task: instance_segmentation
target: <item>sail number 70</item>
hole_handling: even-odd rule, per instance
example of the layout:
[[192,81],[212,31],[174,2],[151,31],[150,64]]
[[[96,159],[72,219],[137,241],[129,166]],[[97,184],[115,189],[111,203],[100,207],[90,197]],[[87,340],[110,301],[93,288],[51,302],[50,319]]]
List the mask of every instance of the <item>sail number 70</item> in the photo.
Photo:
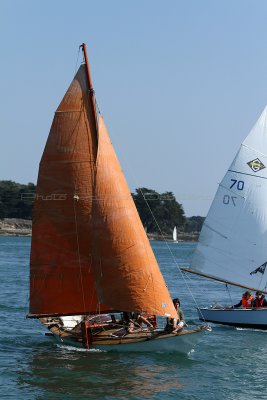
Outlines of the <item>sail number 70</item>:
[[231,179],[231,182],[233,182],[230,187],[231,190],[234,186],[235,187],[239,190],[243,190],[244,188],[244,181],[241,180],[239,181],[235,179]]
[[[223,204],[227,205],[231,205],[236,206],[236,201],[237,197],[235,196],[231,196],[226,194],[226,195],[223,196]],[[235,188],[240,191],[244,189],[244,181],[241,180],[231,179],[232,185],[231,183],[230,189]]]

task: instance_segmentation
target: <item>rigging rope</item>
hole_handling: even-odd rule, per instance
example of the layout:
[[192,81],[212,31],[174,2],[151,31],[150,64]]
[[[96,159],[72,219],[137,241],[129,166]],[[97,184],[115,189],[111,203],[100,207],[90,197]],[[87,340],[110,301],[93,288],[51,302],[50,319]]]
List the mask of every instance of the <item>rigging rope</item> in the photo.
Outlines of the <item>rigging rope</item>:
[[205,321],[205,319],[202,313],[194,296],[185,278],[183,273],[180,268],[179,264],[178,264],[174,255],[169,245],[167,240],[164,235],[152,210],[147,201],[141,189],[140,190],[142,195],[145,202],[148,207],[151,214],[154,220],[167,247],[170,253],[174,263],[178,269],[178,270],[180,273],[184,282],[185,282],[187,288],[192,298],[204,321]]
[[227,283],[226,282],[226,287],[230,300],[232,306],[233,304],[233,300],[232,299],[230,290]]
[[[151,208],[148,203],[142,190],[140,188],[140,191],[145,202],[148,208],[151,215],[155,222],[157,227],[158,227],[160,234],[172,258],[175,265],[178,269],[187,288],[192,298],[195,303],[198,310],[200,310],[201,316],[202,316],[204,321],[205,321],[205,319],[201,312],[201,311],[195,298],[185,278],[184,274],[181,270],[179,265],[176,260],[174,255],[170,247],[166,238],[163,233],[155,216]],[[129,164],[127,164],[130,172],[134,181],[136,186],[138,187],[138,185],[134,176],[130,168],[129,169]]]

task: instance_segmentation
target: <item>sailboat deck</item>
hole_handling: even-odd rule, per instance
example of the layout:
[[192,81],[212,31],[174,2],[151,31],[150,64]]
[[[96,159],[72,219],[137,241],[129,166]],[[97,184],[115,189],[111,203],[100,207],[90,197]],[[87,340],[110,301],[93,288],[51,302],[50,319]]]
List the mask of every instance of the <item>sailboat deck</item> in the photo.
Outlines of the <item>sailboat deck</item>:
[[[97,329],[88,330],[88,340],[91,345],[112,345],[136,343],[151,340],[157,340],[171,338],[175,336],[181,336],[196,333],[202,331],[204,326],[196,327],[195,329],[183,330],[174,334],[172,333],[167,333],[162,329],[156,329],[151,331],[146,329],[139,330],[129,333],[126,329],[122,328],[118,329],[118,327],[110,328],[107,324],[105,327],[101,326]],[[70,331],[65,329],[57,324],[53,324],[47,327],[53,335],[63,340],[69,340],[71,341],[86,344],[85,335],[83,335],[79,326]],[[46,321],[43,318],[43,323]]]

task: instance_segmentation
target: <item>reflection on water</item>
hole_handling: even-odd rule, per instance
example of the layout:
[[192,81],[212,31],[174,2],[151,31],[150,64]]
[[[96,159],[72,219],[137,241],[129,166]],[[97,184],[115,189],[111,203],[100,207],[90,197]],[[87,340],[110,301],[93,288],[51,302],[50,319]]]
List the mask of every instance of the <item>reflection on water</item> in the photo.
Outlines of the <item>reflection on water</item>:
[[[1,284],[0,297],[1,327],[0,332],[0,399],[45,400],[80,400],[87,399],[101,400],[118,399],[137,400],[142,398],[157,400],[205,400],[216,399],[225,400],[264,399],[267,386],[265,375],[267,360],[266,331],[260,331],[227,327],[213,326],[213,331],[202,335],[193,352],[188,357],[177,354],[121,353],[88,352],[60,345],[44,336],[44,330],[36,320],[24,320],[28,310],[28,288],[30,239],[12,238],[0,238],[0,279]],[[188,287],[163,243],[153,243],[163,273],[172,295],[180,297],[187,321],[198,322],[195,304],[190,295]],[[241,291],[237,288],[232,288],[229,300],[223,284],[213,284],[198,277],[190,278],[190,289],[201,307],[214,302],[235,304],[240,298]],[[171,246],[176,260],[184,265],[190,261],[195,245],[180,243]]]
[[144,353],[140,354],[132,353],[126,354],[82,351],[64,346],[51,345],[39,348],[36,352],[29,353],[28,362],[17,372],[19,376],[19,384],[22,389],[30,386],[38,391],[38,399],[47,399],[49,394],[53,399],[82,397],[98,399],[155,398],[160,395],[167,399],[170,394],[178,393],[182,386],[179,377],[179,365],[185,368],[190,366],[193,361],[184,356],[178,355],[148,354]]

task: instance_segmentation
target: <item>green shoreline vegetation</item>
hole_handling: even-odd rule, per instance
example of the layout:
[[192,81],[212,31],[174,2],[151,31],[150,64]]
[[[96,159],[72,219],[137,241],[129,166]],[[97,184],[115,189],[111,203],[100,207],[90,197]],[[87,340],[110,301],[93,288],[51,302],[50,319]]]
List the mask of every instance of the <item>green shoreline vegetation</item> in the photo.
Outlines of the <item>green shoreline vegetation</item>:
[[[198,216],[193,216],[188,218],[185,216],[182,204],[178,203],[173,193],[169,192],[159,193],[152,189],[146,188],[137,188],[132,196],[138,211],[141,220],[149,238],[153,240],[172,240],[172,233],[175,226],[177,227],[178,237],[178,241],[197,241],[204,220],[204,217]],[[36,186],[34,183],[22,184],[8,180],[2,180],[0,183],[0,235],[10,235],[14,236],[23,235],[31,235],[31,229],[32,209],[36,193]]]

